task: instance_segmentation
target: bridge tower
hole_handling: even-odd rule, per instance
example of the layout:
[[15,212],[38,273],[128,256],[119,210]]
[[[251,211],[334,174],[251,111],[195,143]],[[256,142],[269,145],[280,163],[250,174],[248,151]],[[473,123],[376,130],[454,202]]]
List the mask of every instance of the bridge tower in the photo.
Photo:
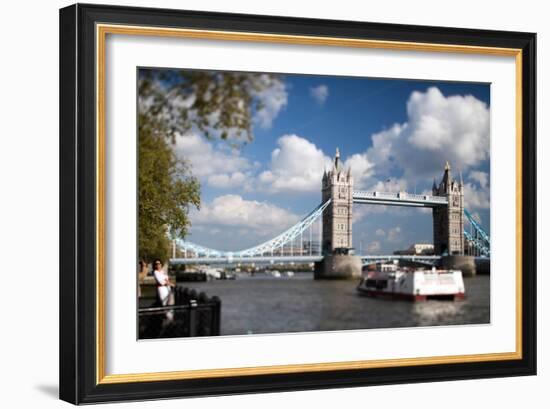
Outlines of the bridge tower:
[[448,205],[433,208],[433,232],[434,254],[464,255],[464,240],[463,236],[464,226],[464,187],[462,177],[460,175],[460,181],[453,180],[451,173],[451,166],[446,162],[443,178],[437,187],[434,179],[432,190],[433,196],[443,196],[447,198]]
[[331,203],[323,213],[322,244],[323,254],[328,255],[336,252],[345,253],[352,248],[352,220],[353,198],[353,178],[351,175],[351,169],[344,169],[340,161],[340,154],[337,147],[332,169],[324,172],[322,183],[322,202],[324,203],[331,198]]

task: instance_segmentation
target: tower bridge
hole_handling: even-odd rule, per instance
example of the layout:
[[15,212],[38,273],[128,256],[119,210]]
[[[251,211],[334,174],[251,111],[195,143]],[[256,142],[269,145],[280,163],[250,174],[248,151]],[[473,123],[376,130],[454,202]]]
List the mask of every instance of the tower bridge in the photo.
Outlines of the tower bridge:
[[[170,262],[178,264],[203,264],[289,262],[304,263],[315,262],[319,264],[320,276],[330,276],[338,270],[347,271],[344,275],[355,274],[362,264],[379,260],[389,260],[404,259],[429,265],[440,262],[442,257],[460,257],[467,254],[485,258],[490,258],[490,237],[472,215],[464,206],[464,184],[461,176],[458,181],[452,177],[450,164],[446,163],[443,176],[439,184],[433,183],[431,194],[415,194],[404,192],[354,191],[351,169],[344,169],[337,149],[332,168],[324,172],[321,186],[322,202],[299,222],[275,237],[251,248],[238,251],[223,251],[209,248],[184,240],[177,240],[176,243],[183,257],[173,257]],[[432,208],[434,256],[407,255],[397,256],[353,255],[352,231],[353,227],[353,204],[360,205],[364,204]],[[316,229],[317,243],[313,238]]]

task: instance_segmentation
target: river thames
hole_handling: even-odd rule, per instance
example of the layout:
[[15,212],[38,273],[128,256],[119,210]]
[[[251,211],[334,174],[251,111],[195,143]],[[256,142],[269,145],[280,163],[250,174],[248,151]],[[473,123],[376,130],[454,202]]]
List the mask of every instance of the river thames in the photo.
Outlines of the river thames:
[[463,301],[442,301],[432,300],[421,302],[413,302],[371,298],[360,294],[355,290],[359,280],[313,280],[313,273],[297,273],[292,277],[273,277],[262,272],[252,277],[242,276],[235,280],[219,280],[197,283],[181,283],[190,288],[205,292],[209,296],[218,296],[222,301],[221,335],[263,334],[272,333],[410,327],[447,325],[486,324],[490,322],[490,276],[465,277],[466,297]]

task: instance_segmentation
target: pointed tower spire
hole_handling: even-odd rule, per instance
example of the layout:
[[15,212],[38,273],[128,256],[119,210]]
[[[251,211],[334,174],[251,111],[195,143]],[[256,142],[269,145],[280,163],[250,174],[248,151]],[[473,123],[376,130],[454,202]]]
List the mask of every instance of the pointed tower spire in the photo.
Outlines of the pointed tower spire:
[[432,191],[435,192],[437,189],[435,176],[433,179]]
[[451,182],[452,182],[450,173],[451,167],[448,161],[446,161],[444,174],[442,180],[443,187],[443,191],[448,192],[451,187]]
[[340,154],[339,149],[337,146],[335,156],[335,160],[334,165],[336,170],[338,170],[339,166]]

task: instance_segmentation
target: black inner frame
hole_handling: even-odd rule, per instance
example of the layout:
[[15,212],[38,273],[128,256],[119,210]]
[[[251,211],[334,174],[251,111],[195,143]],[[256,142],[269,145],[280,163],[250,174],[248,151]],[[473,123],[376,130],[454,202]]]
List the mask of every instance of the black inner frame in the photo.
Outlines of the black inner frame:
[[[536,93],[536,34],[529,33],[432,27],[234,14],[78,4],[60,9],[60,338],[60,398],[74,404],[114,401],[313,389],[526,375],[536,374]],[[523,112],[522,139],[522,271],[523,277],[522,300],[522,359],[513,360],[296,373],[112,384],[96,384],[96,172],[95,27],[96,23],[104,23],[300,35],[513,48],[522,49],[522,108]]]

